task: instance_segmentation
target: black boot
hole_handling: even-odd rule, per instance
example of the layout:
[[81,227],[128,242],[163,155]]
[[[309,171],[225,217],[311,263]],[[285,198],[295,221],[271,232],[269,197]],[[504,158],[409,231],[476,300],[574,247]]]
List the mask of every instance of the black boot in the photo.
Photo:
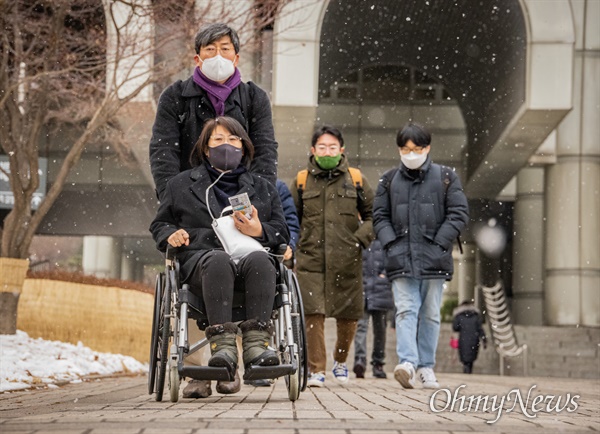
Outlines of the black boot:
[[240,328],[242,331],[243,361],[245,366],[253,365],[266,366],[272,366],[279,365],[279,359],[277,353],[271,349],[269,347],[273,333],[273,325],[271,321],[266,322],[262,322],[255,320],[247,320],[240,324]]
[[229,322],[221,325],[215,325],[207,327],[205,331],[206,338],[209,340],[211,353],[211,357],[208,362],[208,366],[215,367],[226,367],[233,379],[237,369],[238,354],[236,342],[237,330],[237,325],[233,323]]
[[383,378],[383,379],[387,378],[387,376],[383,368],[383,365],[381,364],[374,364],[373,367],[373,377],[378,378]]

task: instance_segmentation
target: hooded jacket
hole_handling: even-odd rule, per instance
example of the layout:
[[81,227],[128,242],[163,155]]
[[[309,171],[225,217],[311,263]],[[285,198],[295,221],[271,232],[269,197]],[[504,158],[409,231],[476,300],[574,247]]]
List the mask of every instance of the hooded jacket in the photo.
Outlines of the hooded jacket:
[[453,322],[453,330],[459,333],[459,357],[462,363],[468,363],[473,362],[477,359],[480,343],[480,341],[486,343],[486,336],[482,326],[482,317],[478,309],[471,305],[459,305],[453,312],[454,317]]
[[375,239],[368,248],[363,250],[363,283],[364,293],[365,311],[386,311],[394,309],[394,303],[393,294],[390,281],[389,281],[385,272],[383,250],[379,241]]
[[[158,249],[162,251],[166,250],[168,237],[178,229],[183,228],[189,233],[189,245],[178,247],[177,255],[181,263],[181,278],[184,283],[200,258],[210,250],[223,248],[212,227],[212,219],[208,210],[208,205],[216,219],[222,211],[212,188],[209,192],[209,204],[206,203],[205,193],[212,181],[204,163],[192,169],[182,172],[169,181],[155,218],[151,224],[150,229]],[[239,193],[247,192],[251,203],[257,209],[263,230],[263,235],[259,242],[274,251],[281,245],[289,243],[289,235],[278,192],[273,184],[251,173],[245,172],[239,175]]]
[[[298,278],[306,314],[323,314],[329,317],[358,320],[363,317],[362,249],[368,246],[374,237],[372,226],[373,191],[363,176],[364,199],[359,202],[357,189],[353,184],[349,171],[346,156],[342,154],[342,159],[337,167],[331,170],[323,170],[316,163],[313,156],[309,158],[307,183],[300,199],[295,179],[290,188],[300,219],[301,232],[296,252]],[[361,209],[359,218],[359,204]]]
[[[457,175],[451,170],[447,170],[447,174],[442,174],[442,167],[432,163],[429,156],[422,167],[416,170],[409,170],[403,164],[386,172],[380,179],[375,197],[373,216],[375,233],[384,247],[386,259],[386,270],[390,280],[402,277],[407,277],[420,279],[435,278],[451,279],[453,273],[452,244],[468,222],[468,203]],[[448,180],[448,185],[443,184],[446,176]]]
[[[191,77],[184,81],[178,80],[164,90],[159,99],[149,147],[151,169],[159,199],[161,200],[168,180],[183,171],[191,168],[189,158],[203,128],[205,121],[216,117],[216,113],[204,89],[197,85]],[[225,115],[234,118],[246,129],[246,117],[248,117],[248,133],[255,148],[255,153],[250,170],[275,185],[277,169],[277,142],[275,141],[270,102],[266,93],[252,82],[240,84],[229,96],[225,102]],[[248,103],[250,113],[246,113],[241,94],[247,85],[249,99]]]

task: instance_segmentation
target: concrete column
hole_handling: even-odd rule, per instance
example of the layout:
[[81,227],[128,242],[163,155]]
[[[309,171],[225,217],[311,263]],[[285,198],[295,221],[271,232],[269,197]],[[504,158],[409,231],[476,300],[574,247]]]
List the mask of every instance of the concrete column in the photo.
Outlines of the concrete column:
[[529,167],[521,170],[517,177],[517,188],[513,222],[514,226],[513,247],[513,276],[512,281],[513,297],[512,312],[516,324],[539,325],[543,324],[544,232],[543,216],[544,210],[544,171],[543,167]]
[[311,145],[311,138],[315,128],[316,111],[316,107],[293,107],[273,106],[273,120],[275,131],[275,136],[279,144],[278,176],[288,183],[294,178],[299,170],[306,168]]
[[573,3],[578,36],[574,60],[573,109],[557,129],[557,164],[548,167],[546,174],[546,252],[545,269],[546,275],[545,312],[547,323],[554,325],[577,325],[600,326],[600,219],[600,122],[600,83],[597,76],[600,66],[600,39],[594,18],[598,11],[598,2],[584,1]]
[[121,252],[121,268],[120,279],[133,281],[137,280],[137,262],[135,256],[131,254],[126,252]]
[[451,284],[456,286],[459,303],[466,300],[474,300],[475,296],[474,291],[476,283],[476,257],[475,253],[477,248],[475,244],[471,242],[463,243],[463,254],[461,255],[457,248],[454,252],[455,264],[455,273]]
[[83,273],[103,278],[120,278],[121,272],[121,260],[122,240],[120,239],[107,236],[84,236],[83,243]]

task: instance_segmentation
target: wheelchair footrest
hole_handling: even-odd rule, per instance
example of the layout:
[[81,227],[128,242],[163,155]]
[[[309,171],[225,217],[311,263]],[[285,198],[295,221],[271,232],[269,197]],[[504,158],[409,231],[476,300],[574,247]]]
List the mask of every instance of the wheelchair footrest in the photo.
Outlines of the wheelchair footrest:
[[246,368],[244,374],[243,379],[248,380],[269,379],[276,378],[294,373],[296,369],[290,364],[282,364],[284,365],[268,366],[257,366],[253,365]]
[[230,376],[228,369],[224,367],[195,366],[194,366],[184,366],[178,369],[180,376],[185,377],[189,377],[198,380],[203,380],[232,381],[235,379]]

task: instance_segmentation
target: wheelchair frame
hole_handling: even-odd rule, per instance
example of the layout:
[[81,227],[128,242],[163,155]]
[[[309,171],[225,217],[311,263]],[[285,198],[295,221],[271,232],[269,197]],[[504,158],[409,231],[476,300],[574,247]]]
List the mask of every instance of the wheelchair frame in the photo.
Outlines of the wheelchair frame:
[[[197,342],[189,344],[187,330],[188,318],[199,319],[208,325],[199,308],[201,300],[191,292],[187,283],[180,287],[179,270],[179,263],[172,250],[167,249],[165,271],[158,274],[156,280],[148,381],[148,392],[155,395],[156,401],[162,401],[165,382],[168,372],[168,386],[171,403],[179,400],[179,387],[182,379],[187,377],[200,380],[211,380],[234,381],[225,367],[194,366],[183,365],[184,358],[209,344],[206,337]],[[278,352],[280,364],[276,366],[251,366],[244,371],[244,380],[269,379],[284,377],[290,401],[298,400],[301,391],[306,390],[308,371],[308,364],[303,306],[299,286],[295,274],[278,261],[275,303],[272,318],[274,325],[274,332],[271,345]]]

